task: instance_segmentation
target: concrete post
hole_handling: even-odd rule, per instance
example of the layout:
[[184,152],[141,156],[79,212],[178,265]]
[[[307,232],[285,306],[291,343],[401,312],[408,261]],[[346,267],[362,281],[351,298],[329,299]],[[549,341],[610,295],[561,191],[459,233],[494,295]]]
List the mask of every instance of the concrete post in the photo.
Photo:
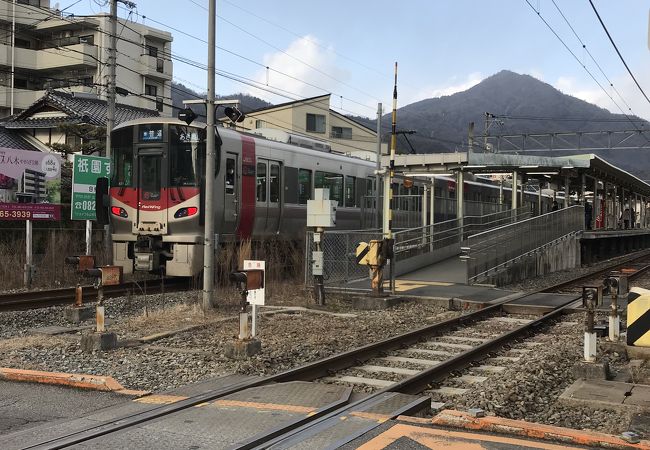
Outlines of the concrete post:
[[596,230],[596,221],[599,216],[600,212],[600,202],[598,196],[598,179],[594,177],[593,179],[594,183],[593,189],[592,212],[593,216],[592,218],[593,222],[592,229]]
[[423,228],[422,233],[422,244],[426,246],[427,233],[428,229],[427,225],[428,213],[427,208],[428,210],[428,200],[427,196],[428,192],[428,186],[425,184],[423,187],[423,195],[421,200],[422,226]]
[[584,345],[584,358],[586,362],[594,362],[596,358],[597,346],[597,341],[596,334],[594,330],[594,320],[595,316],[594,305],[594,299],[588,299],[587,304],[585,320]]
[[460,235],[460,239],[462,242],[463,238],[464,206],[464,174],[462,170],[458,170],[457,175],[457,183],[456,189],[457,203],[457,207],[456,216],[457,216]]
[[503,186],[504,182],[503,178],[501,178],[499,185],[499,211],[503,211],[504,195]]
[[[432,236],[434,231],[435,217],[435,178],[432,178],[431,186],[430,203],[430,212],[429,210],[430,218],[430,233]],[[433,238],[430,238],[430,252],[433,252]]]
[[611,296],[611,308],[609,318],[609,340],[613,342],[618,342],[620,335],[620,318],[618,312],[618,296],[616,291],[614,290]]
[[537,209],[537,215],[541,215],[542,213],[542,191],[543,183],[541,179],[538,182],[538,190]]
[[569,176],[565,176],[565,197],[564,208],[568,208],[570,201],[570,180]]
[[510,193],[512,198],[511,197],[510,201],[512,205],[513,214],[515,214],[514,210],[517,209],[517,171],[513,169],[512,174],[512,189]]

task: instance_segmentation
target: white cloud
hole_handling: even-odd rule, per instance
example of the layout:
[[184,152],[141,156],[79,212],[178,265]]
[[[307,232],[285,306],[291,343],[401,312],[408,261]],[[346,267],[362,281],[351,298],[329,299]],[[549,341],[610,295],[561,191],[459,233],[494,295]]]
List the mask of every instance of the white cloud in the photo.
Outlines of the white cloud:
[[[606,89],[607,94],[592,81],[586,83],[569,76],[559,77],[553,85],[562,92],[604,108],[613,113],[621,114],[621,109],[627,114],[635,114],[650,121],[650,104],[643,96],[629,74],[625,73],[609,79],[617,90],[611,88],[606,81],[601,81],[601,85]],[[641,82],[650,78],[650,67],[645,67],[635,73],[635,77]],[[643,86],[645,93],[650,96],[650,85]],[[632,109],[631,113],[626,104]]]
[[[350,77],[349,72],[339,67],[337,61],[337,55],[332,47],[322,45],[316,37],[307,35],[291,42],[285,50],[264,55],[264,64],[273,70],[260,69],[252,78],[259,83],[269,86],[269,90],[286,91],[287,95],[294,97],[310,97],[341,90],[341,82],[345,83]],[[263,92],[253,88],[249,88],[248,92],[254,95],[262,95]],[[289,101],[286,97],[272,99],[280,102]],[[263,93],[265,98],[269,97],[269,93]]]

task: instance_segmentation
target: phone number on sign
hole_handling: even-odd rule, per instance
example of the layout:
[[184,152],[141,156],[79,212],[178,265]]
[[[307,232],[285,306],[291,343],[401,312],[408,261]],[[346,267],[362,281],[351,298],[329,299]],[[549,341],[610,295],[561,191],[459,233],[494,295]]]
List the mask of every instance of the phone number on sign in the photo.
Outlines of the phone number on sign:
[[30,219],[32,216],[32,212],[30,211],[15,210],[7,211],[0,210],[0,219],[4,219],[8,218],[15,219]]

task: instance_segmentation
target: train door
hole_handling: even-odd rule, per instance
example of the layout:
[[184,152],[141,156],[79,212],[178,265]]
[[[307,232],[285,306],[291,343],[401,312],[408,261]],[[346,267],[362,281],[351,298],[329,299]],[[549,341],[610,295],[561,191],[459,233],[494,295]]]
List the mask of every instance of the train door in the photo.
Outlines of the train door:
[[256,195],[256,210],[255,227],[256,231],[266,234],[275,234],[279,231],[281,212],[281,162],[269,160],[259,158],[257,164]]
[[224,217],[222,233],[227,234],[231,234],[236,231],[239,214],[239,172],[238,155],[234,153],[227,153],[226,156],[224,176]]
[[162,148],[157,148],[147,147],[138,149],[138,171],[137,184],[138,198],[137,219],[134,223],[138,231],[158,233],[166,233],[166,229],[167,196],[163,195],[166,190],[163,189],[166,180],[163,180],[163,152]]

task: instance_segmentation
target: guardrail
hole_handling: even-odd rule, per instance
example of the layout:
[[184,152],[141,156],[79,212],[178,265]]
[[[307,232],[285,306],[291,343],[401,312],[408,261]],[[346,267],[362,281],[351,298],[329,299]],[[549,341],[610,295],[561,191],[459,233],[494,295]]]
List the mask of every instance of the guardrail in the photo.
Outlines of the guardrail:
[[395,244],[394,250],[393,269],[391,273],[391,279],[400,275],[461,253],[461,247],[466,239],[471,235],[514,222],[528,219],[533,213],[529,207],[524,207],[513,210],[508,210],[480,216],[467,216],[462,219],[453,219],[425,226],[394,232]]
[[525,255],[551,244],[564,237],[584,230],[584,206],[576,205],[570,207],[507,225],[469,236],[464,245],[462,258],[466,261],[468,282],[475,282],[485,277],[490,273],[498,270],[513,261]]

